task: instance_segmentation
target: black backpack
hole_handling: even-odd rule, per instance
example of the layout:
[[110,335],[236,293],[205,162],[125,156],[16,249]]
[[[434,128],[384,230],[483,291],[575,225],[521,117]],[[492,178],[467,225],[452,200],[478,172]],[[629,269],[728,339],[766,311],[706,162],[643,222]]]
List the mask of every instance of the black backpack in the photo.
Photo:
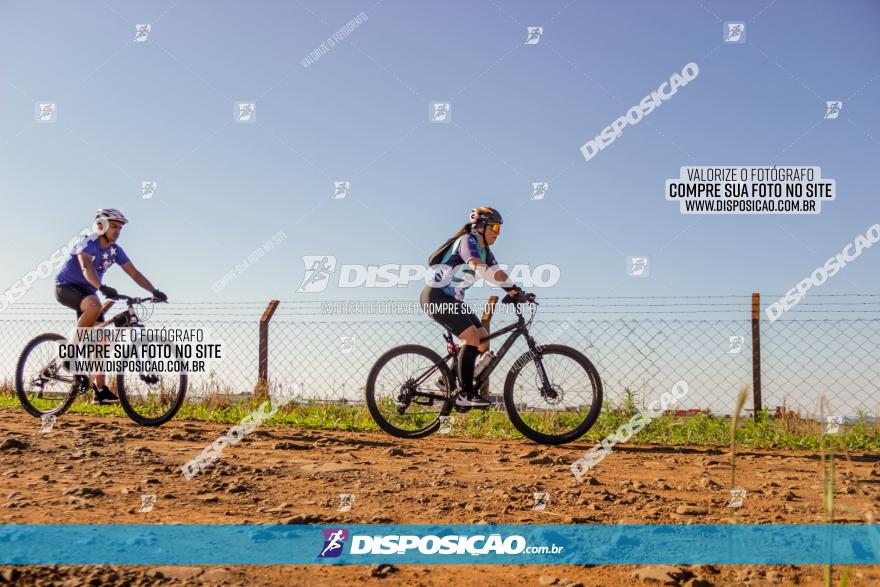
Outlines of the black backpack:
[[439,264],[443,261],[443,258],[450,247],[459,237],[455,236],[450,238],[434,251],[428,258],[428,265],[433,266]]
[[[429,267],[442,263],[444,257],[454,243],[463,235],[451,237],[433,252],[428,258],[428,263]],[[487,257],[488,259],[489,252],[489,248],[485,247]]]

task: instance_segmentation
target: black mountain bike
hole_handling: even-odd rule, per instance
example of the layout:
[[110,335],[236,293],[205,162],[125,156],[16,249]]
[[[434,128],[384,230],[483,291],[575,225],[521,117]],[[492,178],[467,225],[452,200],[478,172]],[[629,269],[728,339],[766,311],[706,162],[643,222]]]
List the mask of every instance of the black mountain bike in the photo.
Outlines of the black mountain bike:
[[[69,359],[60,359],[58,347],[68,342],[65,337],[56,333],[45,333],[34,338],[26,345],[19,358],[16,371],[15,386],[18,398],[25,410],[35,417],[58,416],[64,413],[79,399],[86,401],[91,393],[89,376],[71,373]],[[186,372],[174,373],[118,372],[114,378],[108,377],[107,384],[117,395],[124,412],[139,425],[158,426],[172,419],[183,403],[187,387],[187,376]],[[152,312],[152,304],[158,302],[154,297],[136,298],[120,295],[112,299],[125,301],[127,309],[104,322],[97,323],[94,327],[145,328],[144,322]],[[132,347],[139,347],[146,343],[134,343]]]
[[[602,384],[596,368],[582,353],[569,347],[555,344],[537,345],[528,330],[535,316],[538,305],[533,294],[523,294],[516,298],[506,297],[500,302],[514,305],[517,321],[489,335],[484,341],[511,333],[494,358],[475,378],[474,389],[481,389],[501,360],[520,336],[525,338],[529,350],[516,360],[507,375],[504,386],[503,403],[511,421],[517,430],[529,439],[545,444],[560,444],[576,440],[589,430],[599,416],[602,402]],[[403,438],[420,438],[434,433],[454,410],[462,412],[472,409],[455,406],[454,399],[457,389],[457,358],[459,347],[454,341],[452,333],[448,329],[444,335],[447,345],[447,355],[442,357],[432,349],[418,345],[406,345],[395,347],[382,355],[371,369],[366,386],[366,402],[372,417],[385,432]],[[522,317],[525,305],[530,309],[529,320]]]

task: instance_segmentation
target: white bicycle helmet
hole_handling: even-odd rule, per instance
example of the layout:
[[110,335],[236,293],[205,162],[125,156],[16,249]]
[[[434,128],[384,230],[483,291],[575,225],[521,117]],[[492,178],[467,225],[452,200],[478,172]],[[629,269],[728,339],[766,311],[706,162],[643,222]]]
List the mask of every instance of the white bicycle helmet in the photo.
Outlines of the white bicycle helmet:
[[128,221],[121,211],[117,209],[111,208],[99,208],[96,212],[95,219],[103,219],[107,221],[113,220],[126,224]]

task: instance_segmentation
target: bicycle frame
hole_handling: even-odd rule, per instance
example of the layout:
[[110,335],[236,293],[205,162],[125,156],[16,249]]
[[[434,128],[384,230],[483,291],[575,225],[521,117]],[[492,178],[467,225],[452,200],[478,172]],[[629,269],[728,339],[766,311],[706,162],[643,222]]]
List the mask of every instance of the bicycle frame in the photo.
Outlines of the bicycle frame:
[[[139,320],[137,314],[134,310],[134,305],[141,302],[150,300],[150,298],[130,298],[119,296],[126,302],[127,306],[126,310],[117,314],[108,320],[97,323],[90,328],[101,328],[112,325],[119,328],[130,327],[138,327],[143,328],[144,326]],[[101,311],[105,312],[113,306],[114,301],[107,301]]]
[[[99,322],[89,328],[102,328],[112,326],[119,328],[133,327],[134,328],[145,328],[145,324],[141,323],[134,309],[136,304],[151,300],[151,298],[133,298],[126,296],[119,296],[119,299],[126,302],[127,309],[102,322]],[[115,301],[109,300],[103,304],[102,313],[107,311],[114,305]],[[75,377],[68,378],[55,376],[50,378],[64,382],[73,382]],[[87,378],[91,380],[91,374]]]
[[[479,389],[487,380],[518,338],[525,337],[530,352],[537,358],[539,350],[532,336],[530,336],[526,322],[522,315],[522,311],[518,307],[517,312],[517,322],[492,333],[488,336],[481,339],[481,343],[488,341],[512,332],[499,349],[494,359],[476,378],[474,384],[474,389]],[[455,344],[451,334],[448,330],[444,335],[447,342],[448,353],[443,359],[444,364],[452,359],[454,366],[457,362],[457,351],[459,347]],[[543,363],[538,359],[536,365],[538,373],[542,386],[542,394],[546,392],[547,378]],[[415,385],[420,385],[430,378],[437,370],[436,366],[427,371],[414,381]],[[446,401],[448,396],[420,391],[413,394],[417,396]],[[453,368],[453,377],[457,376]]]

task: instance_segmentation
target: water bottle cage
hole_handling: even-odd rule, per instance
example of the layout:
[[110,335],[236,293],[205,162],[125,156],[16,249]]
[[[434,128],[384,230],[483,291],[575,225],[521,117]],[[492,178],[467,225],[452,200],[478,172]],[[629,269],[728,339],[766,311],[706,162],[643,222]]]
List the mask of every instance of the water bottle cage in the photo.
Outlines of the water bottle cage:
[[487,351],[480,360],[475,366],[474,375],[476,377],[480,375],[487,367],[493,363],[497,356],[491,351]]

